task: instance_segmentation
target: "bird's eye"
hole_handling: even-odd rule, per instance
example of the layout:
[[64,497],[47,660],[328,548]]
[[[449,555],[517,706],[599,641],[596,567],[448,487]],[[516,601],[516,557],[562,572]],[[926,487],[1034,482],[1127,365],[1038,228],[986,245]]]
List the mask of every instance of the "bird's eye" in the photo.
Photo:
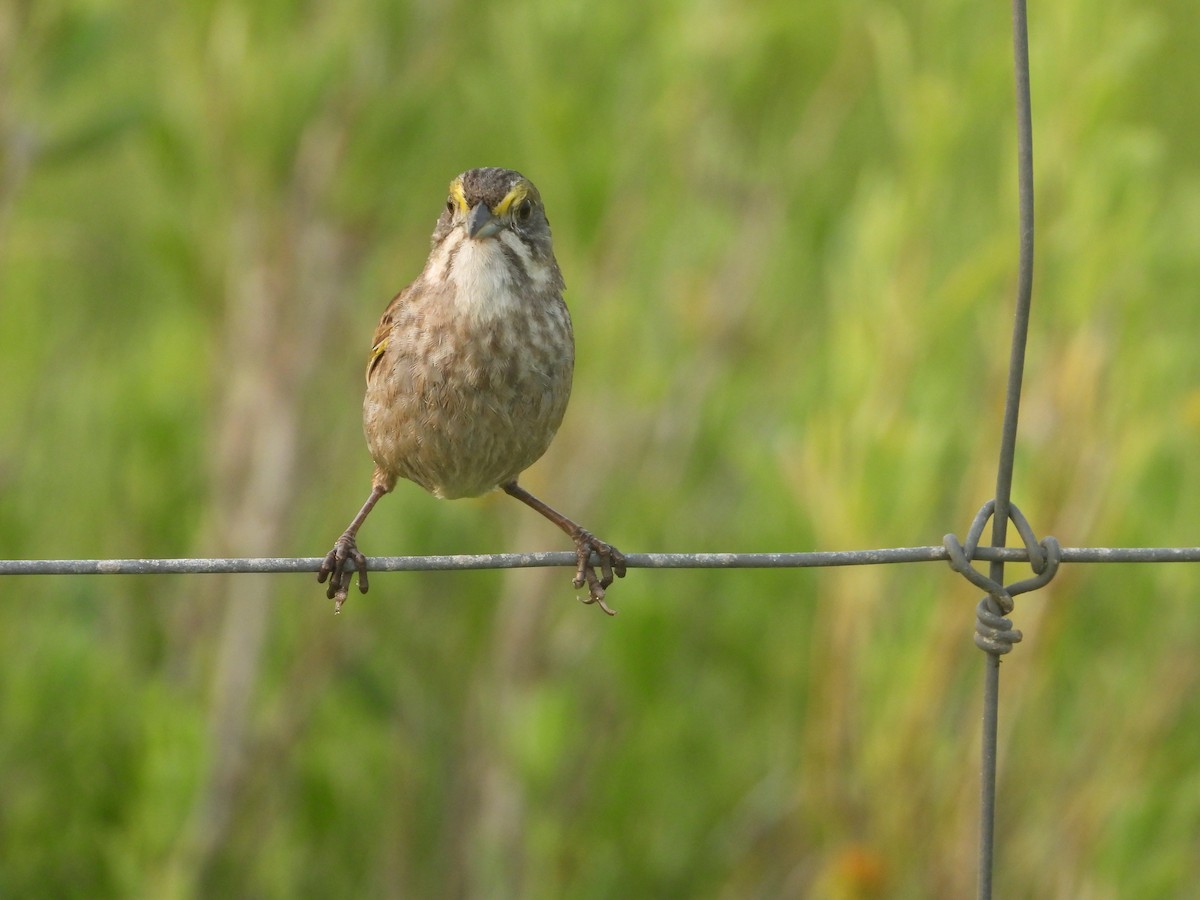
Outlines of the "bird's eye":
[[531,217],[533,209],[533,203],[528,199],[526,199],[521,202],[517,209],[517,219],[522,222],[527,222]]
[[446,205],[446,209],[449,213],[453,214],[455,211],[456,205],[452,196],[447,198]]

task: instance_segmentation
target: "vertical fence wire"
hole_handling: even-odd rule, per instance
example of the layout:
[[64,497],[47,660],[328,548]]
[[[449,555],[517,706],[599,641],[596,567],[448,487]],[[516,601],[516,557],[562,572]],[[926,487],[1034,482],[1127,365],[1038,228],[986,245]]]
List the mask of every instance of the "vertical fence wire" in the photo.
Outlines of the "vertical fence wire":
[[[1031,303],[1034,247],[1034,212],[1031,109],[1026,0],[1012,0],[1012,30],[1017,140],[1019,211],[1019,261],[1016,304],[996,488],[995,505],[992,527],[992,547],[1005,547],[1009,519],[1017,426]],[[981,762],[981,788],[978,893],[979,900],[990,900],[992,893],[996,784],[1000,653],[989,652],[985,658],[985,667]],[[1004,560],[998,559],[990,563],[989,577],[998,584],[1004,584]]]

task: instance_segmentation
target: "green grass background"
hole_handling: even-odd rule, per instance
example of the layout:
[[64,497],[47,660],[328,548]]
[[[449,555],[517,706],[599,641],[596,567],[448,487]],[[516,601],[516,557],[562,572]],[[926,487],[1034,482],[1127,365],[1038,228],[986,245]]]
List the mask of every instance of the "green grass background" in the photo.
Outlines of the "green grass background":
[[[366,495],[370,471],[358,413],[372,325],[390,296],[418,272],[450,177],[476,164],[518,167],[538,184],[547,202],[579,340],[575,394],[557,442],[524,482],[625,551],[779,551],[934,544],[965,527],[993,489],[1016,270],[1016,189],[1008,5],[961,0],[596,3],[566,0],[472,3],[0,1],[0,556],[18,558],[323,554]],[[610,592],[616,620],[577,604],[567,570],[377,575],[337,620],[312,576],[16,577],[0,580],[0,897],[963,897],[975,890],[981,655],[971,642],[976,591],[941,563],[860,570],[632,573]],[[1056,0],[1030,9],[1039,254],[1014,496],[1037,530],[1070,545],[1200,545],[1200,24],[1192,0]],[[1190,566],[1067,566],[1049,588],[1019,600],[1015,620],[1027,637],[1003,665],[996,888],[998,897],[1184,897],[1200,879],[1200,571]],[[443,504],[404,484],[378,507],[360,537],[368,555],[567,549],[561,534],[506,497]]]

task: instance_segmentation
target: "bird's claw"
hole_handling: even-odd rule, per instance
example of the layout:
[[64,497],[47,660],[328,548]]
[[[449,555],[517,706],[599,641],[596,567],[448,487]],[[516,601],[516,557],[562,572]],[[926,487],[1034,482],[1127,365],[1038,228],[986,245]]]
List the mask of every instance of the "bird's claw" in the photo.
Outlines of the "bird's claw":
[[[586,584],[588,588],[588,597],[582,601],[586,604],[596,604],[605,613],[611,617],[617,613],[604,603],[605,589],[613,583],[615,577],[626,577],[626,561],[624,555],[613,546],[600,540],[585,530],[580,529],[575,539],[578,566],[573,583],[576,588],[581,588]],[[591,564],[591,557],[593,553],[598,557],[600,572],[597,576],[596,567]]]
[[318,583],[324,583],[328,578],[329,584],[326,594],[327,598],[335,601],[335,614],[340,613],[341,608],[347,598],[348,591],[354,572],[358,571],[358,586],[361,593],[365,594],[368,590],[368,581],[366,559],[358,549],[353,535],[343,534],[336,542],[323,561],[318,572]]

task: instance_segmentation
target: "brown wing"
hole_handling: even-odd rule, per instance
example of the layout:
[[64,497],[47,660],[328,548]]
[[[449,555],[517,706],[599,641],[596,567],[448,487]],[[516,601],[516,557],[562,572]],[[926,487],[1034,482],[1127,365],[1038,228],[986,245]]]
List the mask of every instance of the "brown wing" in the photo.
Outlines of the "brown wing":
[[376,328],[372,341],[372,345],[367,364],[366,378],[369,383],[381,360],[389,344],[393,324],[397,311],[406,301],[412,285],[410,285],[394,297],[385,310]]

